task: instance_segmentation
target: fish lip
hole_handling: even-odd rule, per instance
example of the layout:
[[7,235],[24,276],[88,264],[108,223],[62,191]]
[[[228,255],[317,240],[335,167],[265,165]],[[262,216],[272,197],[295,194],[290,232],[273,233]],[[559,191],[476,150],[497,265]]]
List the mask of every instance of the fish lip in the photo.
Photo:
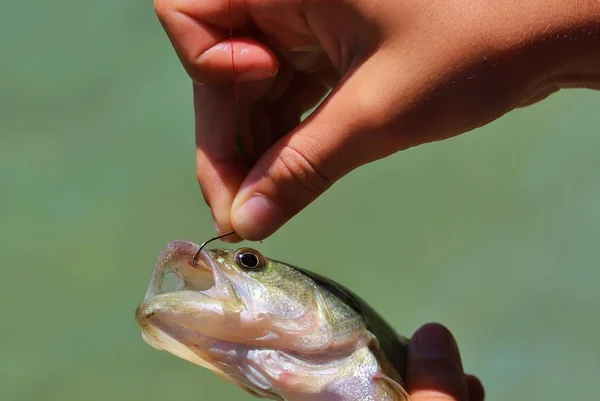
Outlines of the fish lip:
[[[223,290],[227,285],[228,280],[220,269],[216,262],[211,250],[202,250],[198,252],[200,248],[197,244],[184,240],[175,240],[166,245],[161,251],[158,256],[153,269],[151,279],[148,285],[144,298],[146,300],[165,293],[178,291],[185,288],[186,284],[185,269],[201,269],[211,274],[213,283],[210,287],[198,291],[214,297],[218,291],[212,287]],[[173,291],[166,291],[161,288],[165,278],[168,273],[173,273],[178,278],[178,289]]]
[[153,268],[151,278],[145,294],[144,300],[147,300],[162,293],[161,288],[167,269],[176,274],[172,267],[183,261],[187,260],[191,261],[199,248],[199,246],[191,241],[181,240],[174,240],[164,246],[157,257]]

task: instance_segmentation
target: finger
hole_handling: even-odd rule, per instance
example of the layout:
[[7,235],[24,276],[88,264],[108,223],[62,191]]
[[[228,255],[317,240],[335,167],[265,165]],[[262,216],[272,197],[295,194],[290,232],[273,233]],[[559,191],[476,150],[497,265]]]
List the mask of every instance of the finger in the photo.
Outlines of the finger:
[[325,191],[337,180],[357,167],[390,154],[399,149],[398,141],[392,140],[387,132],[379,127],[389,122],[390,107],[396,105],[388,101],[389,79],[381,77],[377,60],[362,67],[351,75],[333,91],[310,117],[274,144],[252,168],[235,199],[232,210],[232,225],[243,238],[251,240],[261,240],[271,234]]
[[469,397],[469,401],[483,401],[485,398],[485,390],[480,380],[476,377],[472,375],[466,375],[466,381],[468,392]]
[[327,88],[321,84],[316,76],[303,73],[297,72],[291,81],[285,93],[276,101],[268,106],[271,124],[274,132],[273,135],[278,139],[282,137],[296,127],[301,121],[302,115],[317,105],[323,98],[327,92]]
[[[263,80],[258,82],[247,82],[240,85],[239,102],[236,108],[236,101],[232,89],[225,87],[212,87],[195,84],[194,91],[196,154],[197,178],[205,200],[211,209],[216,229],[220,233],[232,230],[230,214],[232,202],[251,165],[255,162],[257,149],[261,142],[256,140],[270,135],[270,127],[265,124],[255,124],[257,119],[262,113],[252,105],[268,88]],[[227,236],[226,241],[233,242],[241,240],[240,236]],[[242,151],[238,153],[238,147],[240,138]],[[255,135],[251,134],[253,129],[260,131]]]
[[[240,33],[252,29],[252,22],[244,2],[232,1],[230,15],[229,0],[208,0],[199,2],[180,0],[155,0],[155,10],[188,74],[196,83],[220,85],[236,80],[245,82],[239,88],[241,101],[246,103],[239,108],[249,110],[252,102],[268,90],[271,83],[269,79],[276,74],[278,65],[275,55],[264,45],[251,39],[237,38],[231,43],[229,39],[230,28]],[[211,208],[219,232],[231,229],[230,218],[231,203],[247,171],[242,158],[235,153],[237,137],[237,130],[233,91],[231,87],[215,88],[194,85],[197,161],[197,176],[205,199]],[[241,124],[247,127],[249,123],[247,117]],[[232,48],[234,54],[235,70],[232,61]],[[246,129],[244,139],[249,136]],[[233,236],[227,240],[236,240]]]
[[[198,83],[216,85],[233,82],[234,76],[239,82],[262,80],[274,77],[277,73],[278,65],[277,57],[267,46],[253,39],[240,37],[243,33],[253,30],[253,25],[245,0],[232,0],[230,5],[229,0],[210,0],[198,1],[176,0],[154,0],[155,11],[184,67],[192,79]],[[235,69],[233,69],[231,59],[231,42],[233,42]],[[236,30],[236,39],[229,41],[230,29]]]
[[301,72],[294,72],[287,68],[282,68],[266,94],[251,107],[250,124],[252,153],[247,155],[248,166],[254,165],[263,153],[285,134],[299,124],[304,113],[317,105],[326,93],[328,89],[321,84],[317,77]]
[[[195,82],[213,85],[221,85],[233,82],[234,80],[238,82],[259,81],[273,78],[277,74],[279,65],[276,55],[265,45],[250,38],[235,38],[231,39],[227,38],[205,51],[200,55],[183,64],[191,77]],[[231,49],[233,45],[233,56]]]
[[[216,229],[220,234],[232,229],[230,222],[230,209],[236,193],[242,182],[247,170],[243,157],[236,152],[237,131],[234,107],[234,99],[229,89],[206,87],[194,85],[195,126],[196,150],[196,175],[205,200],[211,209]],[[239,238],[227,237],[226,240],[233,241]]]
[[469,401],[469,396],[458,347],[452,335],[445,327],[438,324],[427,324],[420,328],[414,335],[409,344],[409,356],[407,385],[413,401]]

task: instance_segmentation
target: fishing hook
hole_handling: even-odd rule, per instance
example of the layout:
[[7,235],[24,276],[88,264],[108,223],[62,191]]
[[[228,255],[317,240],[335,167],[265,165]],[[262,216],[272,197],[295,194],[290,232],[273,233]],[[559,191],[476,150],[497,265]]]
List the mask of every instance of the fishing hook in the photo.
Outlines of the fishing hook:
[[234,232],[236,231],[232,231],[225,233],[209,239],[205,241],[201,244],[199,248],[194,255],[193,259],[193,263],[194,265],[198,265],[197,260],[198,257],[201,252],[206,245],[211,242],[228,236],[236,233]]

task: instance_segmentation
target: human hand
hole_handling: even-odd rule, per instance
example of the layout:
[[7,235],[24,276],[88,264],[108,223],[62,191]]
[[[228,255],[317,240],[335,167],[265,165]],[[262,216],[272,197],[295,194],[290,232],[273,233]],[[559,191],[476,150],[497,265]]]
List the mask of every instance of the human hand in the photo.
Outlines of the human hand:
[[452,335],[445,327],[438,324],[427,324],[419,329],[411,339],[409,343],[408,378],[407,389],[411,397],[411,401],[483,401],[485,394],[482,384],[475,376],[464,374],[460,354],[456,343]]
[[[241,237],[251,240],[264,239],[353,169],[412,146],[455,136],[490,122],[515,108],[533,103],[563,87],[600,87],[600,3],[581,0],[566,2],[539,0],[516,1],[436,0],[424,2],[359,0],[231,0],[235,73],[232,68],[229,35],[229,0],[155,0],[155,9],[189,75],[193,78],[196,121],[197,175],[204,196],[211,209],[219,231],[235,230]],[[242,157],[235,152],[237,134],[231,82],[239,81],[239,104],[246,154]],[[301,114],[314,107],[332,86],[336,88],[307,120],[300,123]]]

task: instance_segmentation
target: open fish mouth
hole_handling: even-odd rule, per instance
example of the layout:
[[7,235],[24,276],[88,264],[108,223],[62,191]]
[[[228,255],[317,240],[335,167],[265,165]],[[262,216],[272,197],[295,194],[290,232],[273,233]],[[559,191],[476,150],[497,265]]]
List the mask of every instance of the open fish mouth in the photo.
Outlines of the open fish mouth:
[[[158,349],[163,349],[179,355],[188,353],[186,349],[176,350],[181,347],[189,348],[181,344],[182,337],[201,336],[213,325],[209,315],[213,312],[217,314],[220,307],[229,305],[231,301],[231,285],[215,261],[220,251],[201,251],[194,262],[199,246],[189,241],[178,240],[167,244],[159,254],[143,301],[136,309],[136,320],[142,331],[142,337],[150,345]],[[190,359],[189,354],[185,359]]]
[[194,262],[194,257],[200,246],[188,241],[173,241],[165,246],[158,257],[153,270],[151,279],[144,298],[146,300],[159,295],[167,293],[187,290],[205,292],[210,290],[215,287],[216,282],[215,277],[220,274],[216,265],[210,256],[207,251],[201,251]]

